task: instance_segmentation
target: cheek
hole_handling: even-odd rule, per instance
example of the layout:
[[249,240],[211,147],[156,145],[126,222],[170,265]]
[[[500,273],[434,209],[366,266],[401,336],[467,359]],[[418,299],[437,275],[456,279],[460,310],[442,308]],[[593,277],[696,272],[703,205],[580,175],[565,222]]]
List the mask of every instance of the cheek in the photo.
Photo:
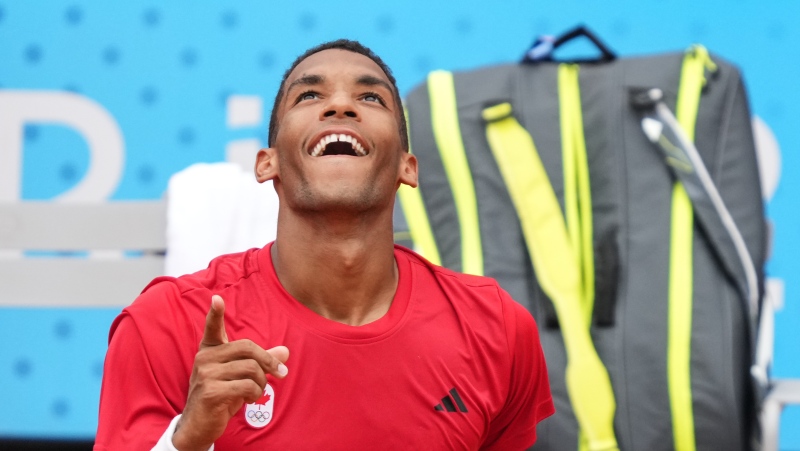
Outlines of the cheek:
[[302,112],[295,109],[290,109],[283,114],[279,119],[279,124],[276,139],[276,146],[295,146],[299,144],[297,141],[303,126],[303,124],[309,124],[309,117],[303,117]]
[[393,117],[375,124],[374,130],[376,131],[375,136],[380,138],[379,144],[381,145],[381,148],[398,148],[402,147],[400,136],[399,125]]
[[278,143],[279,148],[278,152],[279,172],[278,178],[285,178],[290,180],[294,177],[290,175],[297,174],[300,170],[300,165],[296,158],[293,158],[293,152],[289,151],[285,146],[282,151],[280,145],[282,144]]

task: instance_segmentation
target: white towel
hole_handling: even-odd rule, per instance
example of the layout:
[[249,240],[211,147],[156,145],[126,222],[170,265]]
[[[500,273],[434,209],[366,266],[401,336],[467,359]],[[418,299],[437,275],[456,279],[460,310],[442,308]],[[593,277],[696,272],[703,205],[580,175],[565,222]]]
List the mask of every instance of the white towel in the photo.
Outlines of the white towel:
[[278,213],[278,199],[271,182],[258,183],[252,172],[245,172],[238,165],[231,163],[197,163],[175,174],[169,180],[167,192],[167,253],[165,259],[165,271],[167,275],[176,276],[194,272],[206,268],[210,260],[219,255],[243,251],[253,247],[261,247],[275,239]]

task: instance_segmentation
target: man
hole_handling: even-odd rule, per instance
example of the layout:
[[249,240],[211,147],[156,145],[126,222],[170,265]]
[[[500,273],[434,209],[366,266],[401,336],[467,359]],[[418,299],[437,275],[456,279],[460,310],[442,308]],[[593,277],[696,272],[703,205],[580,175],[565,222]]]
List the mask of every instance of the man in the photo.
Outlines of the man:
[[283,78],[273,109],[268,149],[259,151],[254,172],[259,182],[272,180],[280,200],[277,239],[263,248],[217,258],[205,270],[182,278],[157,278],[112,324],[104,377],[95,450],[142,449],[182,450],[267,449],[524,449],[534,443],[536,423],[554,412],[545,367],[534,319],[490,279],[458,274],[432,265],[409,250],[393,245],[392,214],[395,193],[401,183],[417,186],[417,161],[408,151],[406,125],[394,78],[381,60],[358,42],[340,40],[318,46],[299,57]]

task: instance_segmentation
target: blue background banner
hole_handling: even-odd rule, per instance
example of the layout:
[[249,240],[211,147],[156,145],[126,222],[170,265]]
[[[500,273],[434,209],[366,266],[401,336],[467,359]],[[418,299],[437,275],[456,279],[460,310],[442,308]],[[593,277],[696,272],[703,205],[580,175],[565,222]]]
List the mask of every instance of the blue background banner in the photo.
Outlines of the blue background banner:
[[[799,215],[795,201],[800,195],[800,157],[792,151],[800,146],[800,90],[796,89],[800,74],[800,2],[793,0],[636,0],[533,2],[523,0],[440,2],[414,0],[403,2],[351,1],[347,2],[201,1],[22,1],[0,0],[0,110],[36,98],[63,99],[48,112],[26,118],[20,141],[12,139],[7,116],[0,115],[0,201],[56,199],[67,195],[88,200],[158,199],[164,194],[169,176],[193,163],[231,160],[238,143],[264,142],[271,104],[283,71],[301,51],[321,42],[342,37],[360,40],[382,56],[393,70],[403,96],[433,69],[459,70],[519,60],[537,35],[560,33],[584,23],[622,57],[683,50],[695,42],[742,68],[753,113],[762,120],[775,157],[764,178],[778,189],[768,191],[767,213],[773,226],[772,251],[767,270],[778,299],[774,374],[779,377],[800,377],[800,362],[794,349],[800,340],[800,295],[796,255],[800,254]],[[0,432],[0,436],[23,436],[92,438],[96,427],[100,385],[108,328],[119,309],[46,309],[0,308]],[[791,407],[782,416],[781,449],[800,449],[800,408]],[[65,120],[73,109],[85,109],[91,120],[71,124]]]

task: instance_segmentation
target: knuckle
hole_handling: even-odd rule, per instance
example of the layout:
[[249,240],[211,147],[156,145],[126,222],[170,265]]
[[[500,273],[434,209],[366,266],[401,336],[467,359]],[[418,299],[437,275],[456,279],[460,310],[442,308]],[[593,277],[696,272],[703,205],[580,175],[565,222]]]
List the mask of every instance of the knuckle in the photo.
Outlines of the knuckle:
[[266,382],[266,377],[262,368],[257,361],[253,360],[248,360],[248,366],[249,378],[259,384],[263,386]]
[[262,348],[256,344],[256,343],[249,339],[242,339],[241,343],[244,349],[249,352],[256,352]]
[[203,365],[214,361],[216,357],[219,353],[219,350],[215,349],[215,346],[207,346],[201,347],[195,355],[195,364]]
[[203,348],[201,347],[198,351],[195,356],[195,362],[197,363],[201,363],[207,360],[209,352],[208,353],[208,348]]
[[240,358],[248,355],[252,353],[252,347],[254,344],[251,340],[247,339],[243,339],[239,340],[233,341],[228,344],[230,348],[232,353]]
[[202,381],[211,379],[213,371],[208,365],[199,366],[195,367],[195,373],[199,381]]
[[247,374],[251,379],[255,376],[262,372],[260,366],[257,361],[253,359],[249,359],[245,361],[245,370]]
[[212,384],[201,384],[195,392],[198,399],[202,404],[209,404],[214,403],[217,397],[217,393]]

